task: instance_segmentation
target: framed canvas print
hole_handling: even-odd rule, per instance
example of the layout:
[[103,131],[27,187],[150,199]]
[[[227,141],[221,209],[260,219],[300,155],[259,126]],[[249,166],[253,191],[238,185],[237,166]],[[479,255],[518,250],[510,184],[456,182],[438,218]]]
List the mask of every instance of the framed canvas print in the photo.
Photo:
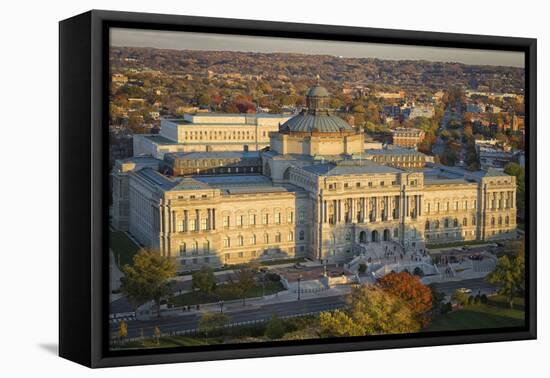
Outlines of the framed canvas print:
[[91,367],[98,367],[530,339],[536,338],[536,40],[532,39],[101,11],[92,11],[60,22],[60,356]]

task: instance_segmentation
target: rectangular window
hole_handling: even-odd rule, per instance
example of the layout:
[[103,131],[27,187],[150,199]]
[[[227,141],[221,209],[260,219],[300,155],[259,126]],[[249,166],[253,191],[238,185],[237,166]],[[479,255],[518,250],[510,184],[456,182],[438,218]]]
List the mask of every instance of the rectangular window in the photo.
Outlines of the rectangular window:
[[280,213],[276,213],[275,216],[275,222],[276,224],[280,224],[281,222],[281,215]]
[[287,214],[287,223],[291,223],[289,224],[293,223],[293,213],[294,212],[290,211]]
[[201,230],[206,230],[207,228],[207,219],[205,218],[201,218]]
[[305,209],[299,209],[299,223],[301,224],[305,222]]
[[195,229],[196,231],[196,221],[195,219],[191,219],[189,222],[190,230],[194,231]]
[[238,227],[242,227],[243,225],[244,216],[242,215],[237,215],[236,220],[236,226]]
[[249,217],[249,225],[255,225],[256,223],[256,215],[254,214],[250,214]]
[[266,225],[269,223],[269,214],[263,214],[262,217],[262,222],[265,226]]
[[224,216],[223,219],[223,226],[224,228],[228,228],[230,223],[230,217],[228,216]]
[[184,230],[184,220],[180,220],[176,222],[176,231],[179,232],[183,232]]

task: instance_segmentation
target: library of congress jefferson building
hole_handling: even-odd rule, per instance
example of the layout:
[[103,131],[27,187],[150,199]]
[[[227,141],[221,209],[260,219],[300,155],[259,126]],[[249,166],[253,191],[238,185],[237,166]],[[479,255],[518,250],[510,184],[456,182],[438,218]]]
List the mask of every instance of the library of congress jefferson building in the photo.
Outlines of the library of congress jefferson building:
[[269,148],[259,151],[183,152],[165,153],[161,160],[158,156],[138,156],[116,162],[112,172],[113,184],[112,226],[127,232],[143,246],[157,250],[163,255],[174,258],[180,271],[195,270],[206,264],[213,267],[257,261],[304,257],[331,262],[345,262],[370,249],[395,244],[406,250],[422,250],[425,246],[457,241],[488,240],[511,237],[516,228],[516,179],[497,170],[473,171],[427,163],[411,165],[421,154],[412,150],[387,150],[384,162],[375,161],[365,147],[365,134],[353,128],[329,108],[329,93],[318,84],[309,89],[304,110],[280,124],[278,130],[269,133]]

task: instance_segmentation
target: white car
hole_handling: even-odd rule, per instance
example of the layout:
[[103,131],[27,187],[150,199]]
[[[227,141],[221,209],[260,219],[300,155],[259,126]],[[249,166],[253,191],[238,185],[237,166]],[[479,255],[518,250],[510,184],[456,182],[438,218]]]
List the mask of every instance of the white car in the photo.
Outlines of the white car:
[[456,290],[458,291],[456,292],[465,293],[463,294],[468,294],[472,293],[472,290],[467,288],[460,288]]

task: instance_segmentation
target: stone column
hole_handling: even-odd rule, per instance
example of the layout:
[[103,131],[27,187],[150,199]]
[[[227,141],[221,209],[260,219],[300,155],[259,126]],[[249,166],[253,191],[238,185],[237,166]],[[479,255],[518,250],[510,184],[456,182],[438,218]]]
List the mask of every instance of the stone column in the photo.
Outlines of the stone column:
[[200,230],[200,210],[198,209],[195,210],[196,214],[195,228],[196,229],[192,231],[196,231]]
[[212,208],[212,229],[215,230],[216,230],[216,223],[215,212],[215,208]]
[[184,210],[184,226],[183,231],[185,231],[185,232],[189,231],[189,219],[188,210]]

